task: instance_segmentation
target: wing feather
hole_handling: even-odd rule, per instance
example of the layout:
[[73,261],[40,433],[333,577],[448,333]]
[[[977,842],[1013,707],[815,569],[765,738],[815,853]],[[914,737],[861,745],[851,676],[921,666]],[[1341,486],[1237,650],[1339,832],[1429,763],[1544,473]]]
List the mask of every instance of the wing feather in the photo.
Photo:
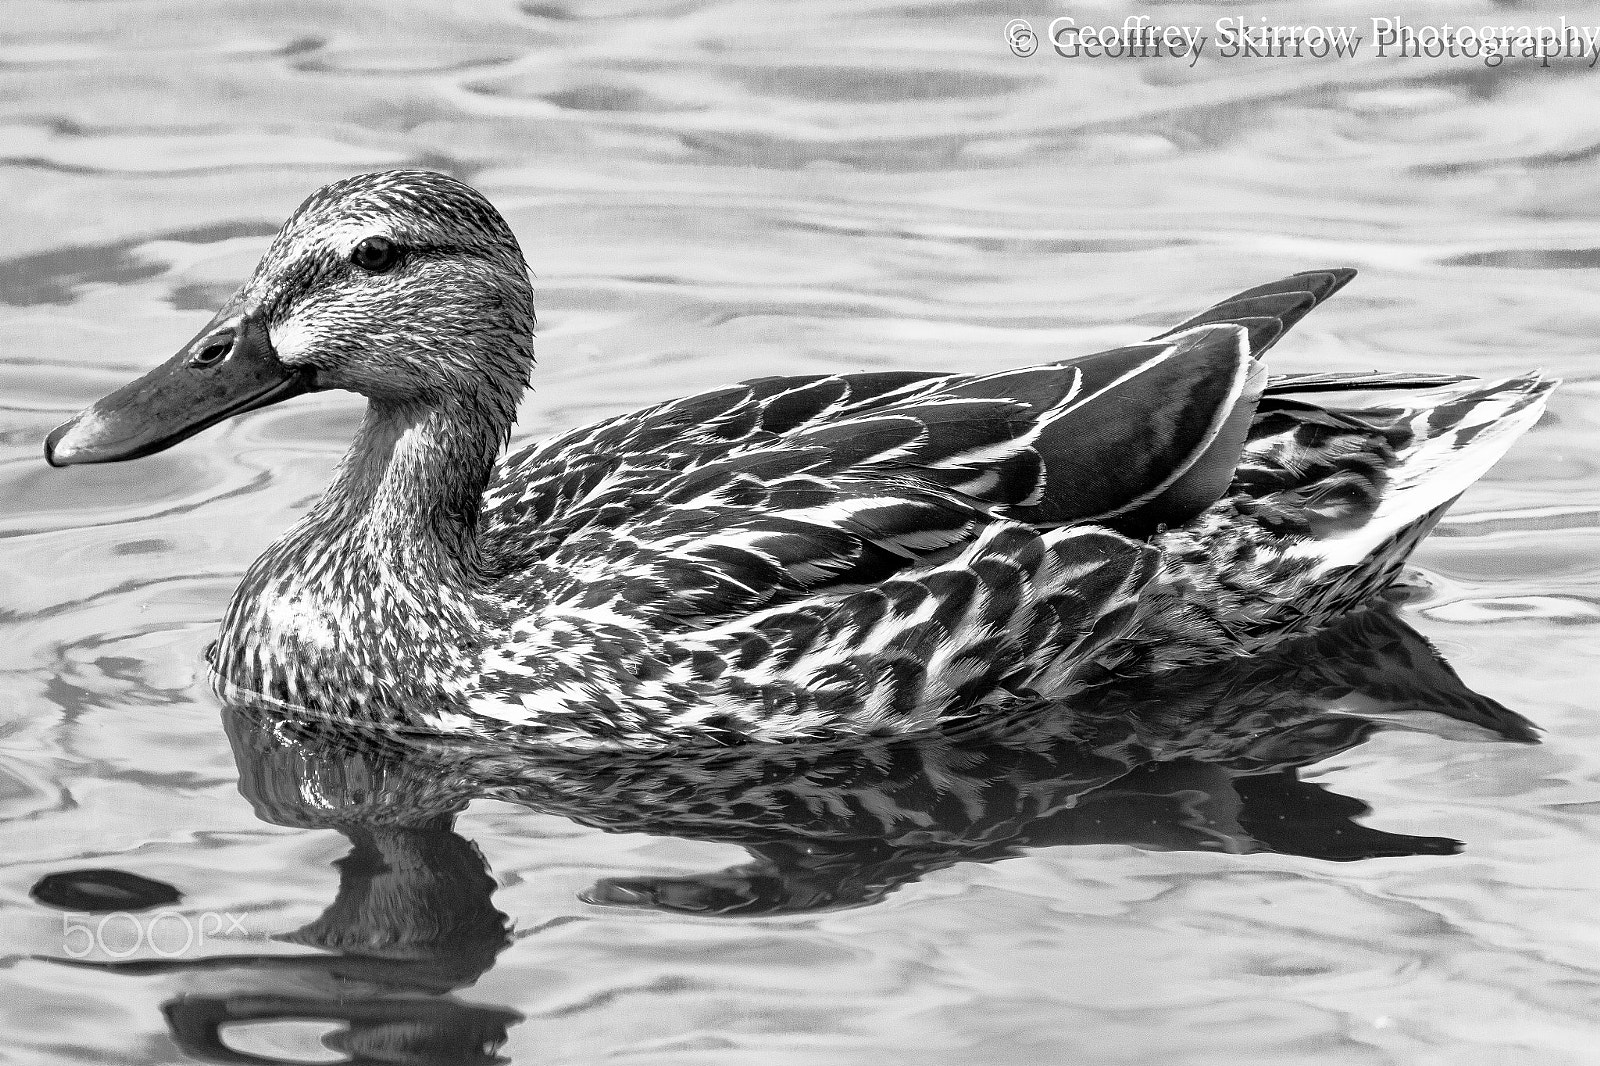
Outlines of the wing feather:
[[[512,456],[485,504],[483,537],[490,569],[521,589],[536,583],[549,602],[598,606],[686,631],[941,565],[1003,523],[1042,529],[1097,524],[1136,536],[1185,521],[1217,500],[1232,480],[1257,402],[1268,386],[1256,356],[1349,277],[1349,271],[1309,272],[1239,293],[1153,340],[1071,360],[979,376],[889,372],[763,378],[666,403],[573,432]],[[515,538],[533,523],[542,530],[533,545]],[[956,578],[938,579],[957,602]],[[539,563],[537,582],[519,576]]]

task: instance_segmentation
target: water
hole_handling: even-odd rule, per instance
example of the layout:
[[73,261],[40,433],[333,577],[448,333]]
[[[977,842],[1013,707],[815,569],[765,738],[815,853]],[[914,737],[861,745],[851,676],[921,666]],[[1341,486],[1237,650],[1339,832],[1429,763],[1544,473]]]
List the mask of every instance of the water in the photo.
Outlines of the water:
[[[1430,59],[1074,60],[1006,51],[1004,22],[1059,13],[985,4],[256,4],[226,12],[191,1],[83,4],[13,0],[0,24],[0,575],[0,940],[6,1061],[157,1063],[246,1051],[292,1061],[468,1062],[494,1044],[514,1062],[787,1063],[1591,1063],[1600,1012],[1600,925],[1594,917],[1600,737],[1592,710],[1600,597],[1600,383],[1590,355],[1600,328],[1596,78],[1582,63]],[[313,188],[342,174],[401,163],[438,166],[470,179],[506,211],[539,278],[541,368],[518,432],[529,437],[751,374],[893,367],[993,369],[1138,339],[1236,289],[1315,265],[1353,264],[1363,275],[1273,353],[1280,370],[1394,368],[1498,375],[1540,366],[1566,379],[1545,420],[1468,495],[1417,555],[1426,584],[1402,611],[1472,686],[1544,727],[1538,747],[1409,731],[1300,737],[1275,774],[1195,761],[1127,777],[1060,752],[1001,798],[932,757],[890,780],[898,807],[926,819],[838,844],[826,819],[786,843],[729,823],[718,779],[698,783],[708,807],[686,823],[649,808],[656,769],[502,765],[489,753],[442,752],[410,761],[282,736],[218,710],[199,657],[244,566],[315,497],[350,435],[358,405],[344,396],[303,397],[133,465],[49,471],[38,453],[47,429],[183,343],[247,271],[282,218]],[[179,888],[183,899],[110,922],[29,898],[42,877],[83,868],[113,868]],[[1365,9],[1187,4],[1150,8],[1159,21],[1209,25],[1222,16],[1365,24]],[[1600,24],[1600,5],[1505,8],[1479,4],[1452,21]],[[862,766],[838,755],[827,770],[861,784]],[[956,806],[926,789],[938,767]]]

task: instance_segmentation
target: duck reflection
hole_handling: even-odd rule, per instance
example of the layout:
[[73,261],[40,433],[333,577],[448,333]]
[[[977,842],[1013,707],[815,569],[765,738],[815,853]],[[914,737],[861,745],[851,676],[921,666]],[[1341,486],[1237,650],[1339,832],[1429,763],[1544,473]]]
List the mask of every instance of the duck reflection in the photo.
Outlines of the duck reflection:
[[991,862],[1037,847],[1120,842],[1147,849],[1285,853],[1327,860],[1455,853],[1457,840],[1389,834],[1357,823],[1368,805],[1298,779],[1297,769],[1349,749],[1388,725],[1451,736],[1534,741],[1529,721],[1467,688],[1425,640],[1387,608],[1356,615],[1336,630],[1228,668],[1199,670],[1103,688],[1065,706],[1051,704],[1003,729],[845,745],[735,749],[700,754],[549,758],[536,763],[490,757],[474,768],[485,793],[610,831],[651,833],[742,845],[753,861],[693,877],[605,878],[583,895],[591,903],[710,915],[772,915],[869,904],[930,871],[964,862]]
[[288,1063],[302,1060],[238,1048],[240,1036],[253,1026],[311,1025],[326,1030],[322,1044],[345,1055],[346,1063],[469,1066],[505,1062],[497,1053],[520,1014],[512,1010],[459,1001],[450,993],[475,983],[510,941],[508,920],[491,902],[495,884],[478,849],[452,829],[455,816],[473,796],[467,778],[427,779],[429,763],[381,738],[313,731],[236,707],[225,710],[225,723],[241,772],[241,790],[264,821],[297,828],[337,830],[350,840],[351,850],[336,863],[340,883],[334,900],[314,922],[273,940],[320,949],[318,954],[238,954],[194,959],[83,965],[127,973],[179,975],[193,991],[170,999],[162,1008],[174,1043],[190,1057],[217,1063]]
[[612,832],[637,832],[742,845],[750,861],[689,876],[603,878],[582,894],[592,904],[724,917],[792,914],[871,904],[928,873],[957,863],[998,861],[1029,848],[1118,842],[1148,849],[1283,853],[1330,860],[1454,853],[1456,840],[1389,834],[1358,823],[1368,806],[1297,778],[1298,769],[1360,744],[1380,728],[1409,728],[1450,736],[1533,741],[1527,720],[1467,688],[1426,642],[1385,607],[1353,615],[1337,628],[1232,665],[1108,686],[987,730],[971,727],[925,737],[657,753],[579,754],[353,733],[346,727],[284,718],[256,706],[232,705],[224,711],[243,792],[261,818],[276,825],[337,830],[350,839],[335,900],[316,921],[279,939],[322,950],[320,954],[244,956],[113,966],[119,970],[186,971],[197,990],[165,1006],[173,1038],[189,1054],[215,1062],[286,1062],[233,1049],[221,1036],[226,1027],[265,1021],[319,1021],[340,1027],[324,1041],[359,1063],[491,1063],[517,1013],[458,1001],[452,994],[479,979],[508,942],[507,919],[491,903],[494,882],[478,849],[453,830],[454,818],[473,798],[494,797]]

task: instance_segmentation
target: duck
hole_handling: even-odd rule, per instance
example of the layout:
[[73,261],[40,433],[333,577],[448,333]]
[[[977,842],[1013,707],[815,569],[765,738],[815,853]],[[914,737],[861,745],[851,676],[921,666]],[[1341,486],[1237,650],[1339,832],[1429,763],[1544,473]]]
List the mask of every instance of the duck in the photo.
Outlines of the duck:
[[289,216],[249,278],[174,357],[53,429],[43,447],[52,467],[132,460],[166,449],[224,420],[314,391],[344,389],[367,399],[353,442],[322,497],[245,571],[207,656],[216,690],[361,727],[571,749],[656,749],[911,734],[992,719],[1091,687],[1261,653],[1290,637],[1312,633],[1381,596],[1446,508],[1537,421],[1553,383],[1536,372],[1499,381],[1403,372],[1269,374],[1263,357],[1288,329],[1355,277],[1349,267],[1305,271],[1240,292],[1144,342],[995,373],[887,371],[760,377],[606,419],[505,454],[534,365],[535,295],[521,247],[506,220],[476,188],[441,172],[395,169],[340,179],[314,192]]

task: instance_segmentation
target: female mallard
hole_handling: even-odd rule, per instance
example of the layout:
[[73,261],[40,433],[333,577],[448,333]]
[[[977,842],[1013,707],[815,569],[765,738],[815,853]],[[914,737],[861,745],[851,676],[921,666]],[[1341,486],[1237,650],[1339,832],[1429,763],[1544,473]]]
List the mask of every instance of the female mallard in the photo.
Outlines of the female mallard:
[[[787,740],[836,734],[908,732],[1061,695],[1083,683],[1257,652],[1284,636],[1313,629],[1378,594],[1445,508],[1536,420],[1550,386],[1535,375],[1491,384],[1450,377],[1381,374],[1268,377],[1259,357],[1283,332],[1354,276],[1345,268],[1305,273],[1245,291],[1148,342],[1050,364],[985,375],[890,372],[754,380],[603,421],[513,454],[497,467],[533,363],[534,303],[525,264],[511,229],[476,190],[438,173],[398,171],[352,177],[315,192],[285,223],[251,278],[176,357],[51,432],[45,456],[55,466],[136,458],[163,449],[228,417],[316,389],[348,388],[370,401],[355,440],[324,497],[251,567],[229,605],[211,658],[219,684],[327,715],[402,729],[470,731],[551,744],[623,746]],[[1421,401],[1342,409],[1301,399],[1301,393],[1423,389]]]

